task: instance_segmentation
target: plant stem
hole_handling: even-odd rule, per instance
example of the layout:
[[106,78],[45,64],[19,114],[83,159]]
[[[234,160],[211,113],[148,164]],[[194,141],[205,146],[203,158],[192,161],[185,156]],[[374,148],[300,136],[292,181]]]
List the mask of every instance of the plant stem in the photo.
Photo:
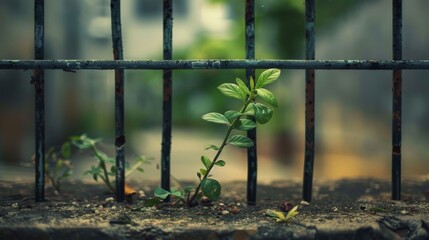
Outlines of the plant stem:
[[108,172],[105,164],[102,158],[99,154],[98,150],[96,148],[92,143],[91,148],[94,154],[99,160],[99,166],[102,167],[104,175],[104,177],[101,177],[105,183],[109,188],[112,193],[115,193],[115,189],[111,184],[109,180]]
[[[189,207],[191,207],[193,202],[198,194],[200,190],[201,186],[204,181],[208,177],[210,172],[216,163],[224,148],[227,144],[228,139],[232,131],[237,123],[240,119],[242,115],[240,115],[234,119],[234,120],[229,127],[221,145],[218,150],[213,160],[206,173],[200,181],[193,195],[189,198],[188,199],[187,203]],[[247,100],[244,104],[240,112],[242,114],[246,111],[247,106],[254,100],[254,95],[252,91],[251,94]]]

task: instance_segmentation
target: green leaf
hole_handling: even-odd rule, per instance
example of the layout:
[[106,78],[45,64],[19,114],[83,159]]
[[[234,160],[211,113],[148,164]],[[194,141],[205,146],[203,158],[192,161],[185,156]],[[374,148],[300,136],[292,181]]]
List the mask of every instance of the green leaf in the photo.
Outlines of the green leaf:
[[115,164],[115,159],[111,157],[108,156],[108,155],[101,151],[97,149],[96,150],[96,155],[94,155],[98,158],[97,159],[103,162],[111,164]]
[[268,90],[263,88],[260,88],[256,90],[259,97],[261,97],[261,98],[272,106],[276,108],[278,107],[278,103],[274,95],[271,91]]
[[238,85],[241,91],[243,91],[245,94],[250,95],[250,91],[246,85],[240,78],[236,78],[236,82]]
[[254,103],[249,103],[249,104],[246,108],[244,113],[246,114],[244,115],[250,116],[254,116]]
[[159,198],[164,199],[166,199],[171,193],[172,192],[162,189],[164,188],[157,187],[154,191],[154,195]]
[[143,206],[146,207],[151,207],[159,205],[162,203],[162,202],[163,201],[158,198],[152,198],[145,200]]
[[219,147],[218,147],[214,145],[207,145],[206,147],[205,145],[205,150],[207,150],[212,149],[217,151],[218,149],[219,151]]
[[253,90],[254,90],[255,86],[255,83],[253,78],[251,75],[250,80],[250,89]]
[[228,120],[224,115],[220,113],[212,112],[213,113],[208,113],[202,116],[202,120],[203,119],[207,121],[216,123],[221,124],[229,125],[230,124]]
[[227,96],[243,100],[244,102],[246,99],[246,93],[243,92],[237,84],[229,83],[225,83],[218,86],[218,88],[221,92]]
[[207,174],[207,170],[202,168],[201,167],[200,172],[203,176]]
[[227,143],[235,146],[241,148],[248,148],[253,146],[254,145],[253,141],[249,138],[245,136],[241,135],[234,135],[229,139]]
[[288,212],[285,218],[285,222],[286,221],[294,217],[300,213],[296,210],[298,210],[298,205],[297,205]]
[[63,157],[67,159],[68,158],[70,158],[71,152],[71,147],[69,142],[65,142],[61,147],[61,152]]
[[219,197],[221,193],[221,186],[219,182],[217,180],[208,178],[204,180],[201,185],[201,189],[205,196],[206,196],[212,201],[216,201]]
[[215,165],[223,167],[224,165],[225,167],[225,163],[226,164],[224,160],[218,160],[215,164]]
[[276,218],[282,220],[286,219],[285,218],[285,217],[284,213],[279,211],[273,210],[268,210],[266,214],[271,217]]
[[81,149],[85,149],[95,145],[96,143],[101,141],[101,139],[92,139],[86,136],[88,135],[84,134],[80,136],[74,136],[70,137],[70,139],[72,142],[72,144]]
[[183,191],[185,194],[190,193],[196,188],[193,186],[187,186],[183,188]]
[[64,161],[60,159],[58,160],[57,161],[55,167],[57,172],[59,170],[62,168],[64,162],[62,162]]
[[263,124],[267,123],[271,118],[273,114],[273,110],[264,105],[260,103],[256,103],[253,105],[255,118],[258,123]]
[[72,144],[80,149],[86,149],[91,147],[92,146],[91,144],[87,142],[79,141],[72,140],[72,142],[71,140]]
[[[201,161],[207,170],[210,168],[211,164],[211,160],[206,156],[201,156]],[[204,173],[203,175],[205,175]]]
[[280,75],[280,71],[279,69],[271,68],[273,69],[268,69],[264,71],[260,74],[255,86],[256,89],[263,87],[277,80]]
[[175,196],[179,198],[183,198],[184,197],[182,192],[178,190],[171,190],[171,195]]
[[240,119],[240,125],[237,126],[237,129],[242,131],[246,131],[256,128],[256,126],[257,126],[255,122],[249,119]]
[[232,110],[228,110],[230,111],[226,111],[224,115],[228,120],[231,123],[238,117],[242,115],[240,112]]

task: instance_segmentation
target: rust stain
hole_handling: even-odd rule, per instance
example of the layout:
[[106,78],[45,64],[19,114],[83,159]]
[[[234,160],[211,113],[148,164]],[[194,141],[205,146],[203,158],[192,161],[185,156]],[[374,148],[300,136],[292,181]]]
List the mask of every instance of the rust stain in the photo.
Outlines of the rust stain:
[[315,75],[315,70],[311,69],[306,71],[308,76],[306,82],[306,87],[305,92],[306,90],[306,96],[305,117],[309,128],[313,128],[314,126],[314,101],[315,81],[314,83]]
[[[125,137],[126,136],[122,135],[118,137],[117,137],[115,142],[115,146],[119,148],[120,147],[122,147],[125,143],[126,142]],[[121,124],[117,124],[118,128],[120,125]]]
[[393,145],[393,150],[392,151],[393,155],[395,155],[400,156],[401,154],[401,146],[395,145],[394,147]]
[[394,96],[400,97],[402,94],[402,71],[400,70],[394,70],[393,73],[393,89],[392,89]]
[[394,112],[393,113],[393,119],[396,120],[401,120],[401,112],[400,111],[396,111]]

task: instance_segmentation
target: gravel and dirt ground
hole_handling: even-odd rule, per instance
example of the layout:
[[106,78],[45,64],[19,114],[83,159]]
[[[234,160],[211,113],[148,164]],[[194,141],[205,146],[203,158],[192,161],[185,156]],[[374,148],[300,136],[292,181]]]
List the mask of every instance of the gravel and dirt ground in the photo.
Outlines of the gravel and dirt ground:
[[[34,203],[34,188],[32,182],[22,181],[16,182],[0,181],[0,239],[189,239],[234,239],[238,240],[251,239],[429,239],[429,181],[424,179],[403,182],[403,201],[390,201],[390,186],[388,182],[370,179],[359,180],[319,181],[314,182],[314,200],[308,205],[301,205],[301,183],[297,181],[272,182],[270,185],[258,185],[258,201],[256,206],[248,206],[245,201],[246,187],[245,182],[223,182],[222,196],[220,200],[207,205],[190,208],[180,204],[167,204],[157,207],[144,207],[145,200],[152,195],[152,191],[157,182],[130,182],[136,190],[144,192],[146,196],[135,194],[132,203],[117,203],[112,199],[113,195],[106,193],[105,186],[87,182],[64,182],[62,194],[55,194],[51,187],[46,188],[46,202]],[[265,213],[270,209],[277,210],[285,201],[299,206],[299,214],[287,223],[278,223]]]

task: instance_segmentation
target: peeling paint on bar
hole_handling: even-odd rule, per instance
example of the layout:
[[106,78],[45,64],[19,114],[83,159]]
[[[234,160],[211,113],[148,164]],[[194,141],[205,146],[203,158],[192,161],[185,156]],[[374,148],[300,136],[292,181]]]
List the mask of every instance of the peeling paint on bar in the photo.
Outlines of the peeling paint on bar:
[[[171,149],[172,127],[172,96],[173,92],[172,81],[172,70],[167,68],[163,70],[163,102],[162,125],[162,132],[161,155],[161,187],[166,190],[170,190],[171,158]],[[173,32],[172,34],[173,24],[173,17],[172,0],[163,0],[163,56],[164,60],[172,60],[172,50],[173,46],[172,44],[173,38],[172,40]],[[168,197],[165,201],[169,201]]]
[[[257,177],[257,128],[247,131],[247,136],[255,142],[253,147],[247,149],[248,170],[247,177],[247,203],[250,205],[256,205]],[[245,30],[246,32],[245,41],[246,59],[255,59],[255,0],[246,0],[245,7]],[[246,79],[248,86],[250,83],[250,78],[255,79],[255,68],[246,68]],[[246,63],[251,62],[251,60],[246,60]]]
[[[115,128],[116,162],[115,160],[116,172],[115,176],[116,178],[115,184],[116,192],[116,202],[123,202],[125,198],[125,141],[126,143],[124,132],[124,69],[115,69]],[[111,0],[111,10],[112,44],[114,60],[123,60],[122,34],[121,29],[121,0]]]
[[[109,70],[114,69],[149,69],[153,70],[174,69],[264,69],[270,68],[291,69],[305,69],[328,70],[388,70],[399,69],[408,70],[429,69],[429,60],[285,60],[263,59],[250,60],[242,59],[234,59],[230,60],[222,59],[214,59],[212,60],[116,60],[22,60],[0,60],[0,69],[20,69],[25,70],[38,68],[43,69],[78,70],[93,69],[100,70],[105,69]],[[195,68],[195,66],[206,66],[203,68]]]
[[[402,124],[401,120],[402,110],[402,71],[398,69],[393,70],[392,83],[393,87],[392,88],[392,177],[392,200],[401,200],[401,132]],[[393,60],[402,60],[402,0],[392,0],[392,25],[393,29],[392,33],[392,43]]]
[[[45,109],[44,86],[44,71],[40,68],[35,68],[33,72],[32,82],[34,83],[35,95],[35,201],[40,202],[45,200],[45,167],[44,169],[45,161]],[[44,58],[44,0],[35,0],[35,4],[34,34],[35,59],[39,60]]]
[[[313,181],[315,146],[315,69],[306,69],[305,78],[306,85],[305,86],[305,145],[304,164],[303,187],[303,199],[308,202],[312,200],[312,189]],[[311,60],[315,59],[315,31],[314,27],[315,15],[315,0],[306,0],[305,4],[306,20],[306,59]],[[346,61],[346,66],[348,66],[348,61]]]

